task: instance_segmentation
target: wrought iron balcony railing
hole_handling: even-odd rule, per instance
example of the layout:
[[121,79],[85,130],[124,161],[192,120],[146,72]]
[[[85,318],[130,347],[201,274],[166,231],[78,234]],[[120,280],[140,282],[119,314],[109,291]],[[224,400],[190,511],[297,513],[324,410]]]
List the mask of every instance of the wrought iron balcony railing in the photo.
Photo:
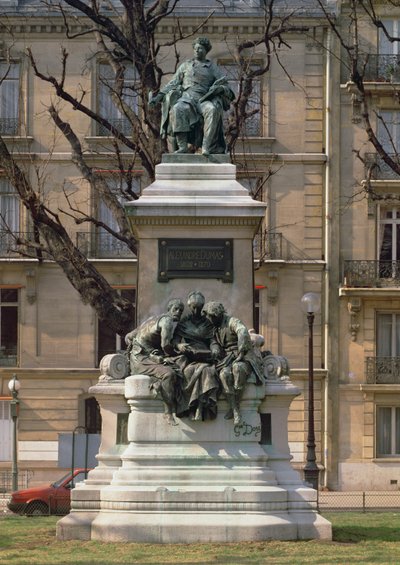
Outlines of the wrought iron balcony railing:
[[263,231],[256,234],[253,243],[254,257],[259,260],[275,260],[283,258],[282,251],[282,234],[278,232]]
[[367,57],[364,72],[364,80],[371,82],[400,82],[400,55],[392,54],[369,54]]
[[347,287],[375,288],[386,287],[395,287],[400,286],[400,261],[357,260],[352,260],[344,262],[343,285]]
[[14,352],[9,352],[2,350],[0,350],[0,367],[13,367],[17,366],[17,354]]
[[18,118],[0,118],[0,134],[3,135],[16,135],[18,132]]
[[29,255],[34,254],[34,248],[29,245],[30,241],[34,242],[34,236],[33,232],[11,232],[7,230],[0,230],[0,257],[4,258],[7,257],[21,257],[21,253],[28,253]]
[[[132,125],[127,118],[114,118],[116,119],[109,118],[108,120],[110,124],[123,134],[129,136],[132,132]],[[105,127],[101,124],[97,124],[97,135],[102,137],[105,136],[112,136],[111,132]]]
[[[372,180],[400,180],[400,176],[387,164],[383,160],[378,154],[374,153],[365,154],[366,167],[372,167]],[[391,154],[388,154],[391,158],[396,164],[400,165],[400,154],[389,153]]]
[[368,384],[400,384],[400,357],[367,357],[366,362],[366,378]]
[[77,246],[83,254],[90,258],[133,258],[134,255],[127,245],[113,237],[112,235],[106,232],[91,233],[81,232],[77,232]]

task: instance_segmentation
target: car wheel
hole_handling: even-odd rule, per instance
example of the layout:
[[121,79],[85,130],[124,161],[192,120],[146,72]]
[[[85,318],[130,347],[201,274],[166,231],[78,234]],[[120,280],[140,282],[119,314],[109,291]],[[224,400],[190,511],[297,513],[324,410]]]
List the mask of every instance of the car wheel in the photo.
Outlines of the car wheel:
[[43,502],[39,501],[32,501],[27,507],[25,513],[28,516],[38,516],[49,515],[49,509],[47,504]]

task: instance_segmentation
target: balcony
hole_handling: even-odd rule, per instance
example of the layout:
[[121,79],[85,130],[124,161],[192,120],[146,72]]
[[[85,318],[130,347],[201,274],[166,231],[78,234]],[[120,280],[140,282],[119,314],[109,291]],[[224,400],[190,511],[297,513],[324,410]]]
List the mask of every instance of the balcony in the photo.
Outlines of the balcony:
[[[400,181],[399,175],[394,172],[383,160],[378,154],[374,153],[366,153],[364,157],[365,157],[366,165],[369,169],[372,167],[372,180],[396,180]],[[388,154],[395,163],[400,164],[400,155],[391,153]]]
[[277,260],[283,258],[282,247],[282,233],[274,232],[264,231],[256,234],[253,243],[254,255],[255,259],[260,260]]
[[344,261],[343,286],[347,287],[368,288],[400,287],[400,261],[355,260]]
[[106,259],[113,259],[124,258],[131,259],[136,256],[130,250],[127,245],[113,237],[112,235],[106,232],[101,232],[94,234],[83,232],[77,232],[77,247],[83,254],[89,258]]
[[368,384],[400,384],[400,357],[366,357],[366,378]]
[[17,359],[16,348],[11,350],[11,349],[7,350],[3,347],[0,347],[0,367],[16,367],[17,365]]
[[377,54],[370,54],[367,59],[364,71],[364,81],[369,82],[400,82],[400,55],[386,54],[379,55]]
[[11,233],[7,230],[0,230],[0,258],[8,258],[25,256],[27,255],[35,257],[35,251],[34,247],[29,246],[29,241],[34,241],[34,234],[30,232],[15,232]]
[[14,118],[0,118],[0,134],[5,136],[9,135],[10,136],[19,134],[18,133],[18,118],[16,117]]

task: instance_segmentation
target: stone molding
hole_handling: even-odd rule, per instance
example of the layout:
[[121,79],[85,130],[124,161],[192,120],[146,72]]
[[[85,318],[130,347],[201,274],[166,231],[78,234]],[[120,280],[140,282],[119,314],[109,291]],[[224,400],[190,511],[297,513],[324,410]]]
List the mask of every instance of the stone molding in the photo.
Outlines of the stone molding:
[[248,226],[252,227],[258,225],[259,221],[259,218],[240,218],[232,216],[232,217],[219,218],[201,217],[192,218],[184,217],[135,217],[135,225],[147,226],[146,225],[152,226],[155,225],[159,226],[168,225],[170,226],[175,225],[183,225],[181,226],[193,225],[204,226],[202,225],[213,226]]

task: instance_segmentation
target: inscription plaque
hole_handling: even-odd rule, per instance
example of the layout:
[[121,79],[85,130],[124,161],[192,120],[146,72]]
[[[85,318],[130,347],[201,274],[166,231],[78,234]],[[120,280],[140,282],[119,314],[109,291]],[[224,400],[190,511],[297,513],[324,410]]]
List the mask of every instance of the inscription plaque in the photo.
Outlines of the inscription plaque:
[[166,282],[173,278],[215,278],[220,279],[224,282],[233,282],[233,239],[159,239],[159,263],[158,282]]

